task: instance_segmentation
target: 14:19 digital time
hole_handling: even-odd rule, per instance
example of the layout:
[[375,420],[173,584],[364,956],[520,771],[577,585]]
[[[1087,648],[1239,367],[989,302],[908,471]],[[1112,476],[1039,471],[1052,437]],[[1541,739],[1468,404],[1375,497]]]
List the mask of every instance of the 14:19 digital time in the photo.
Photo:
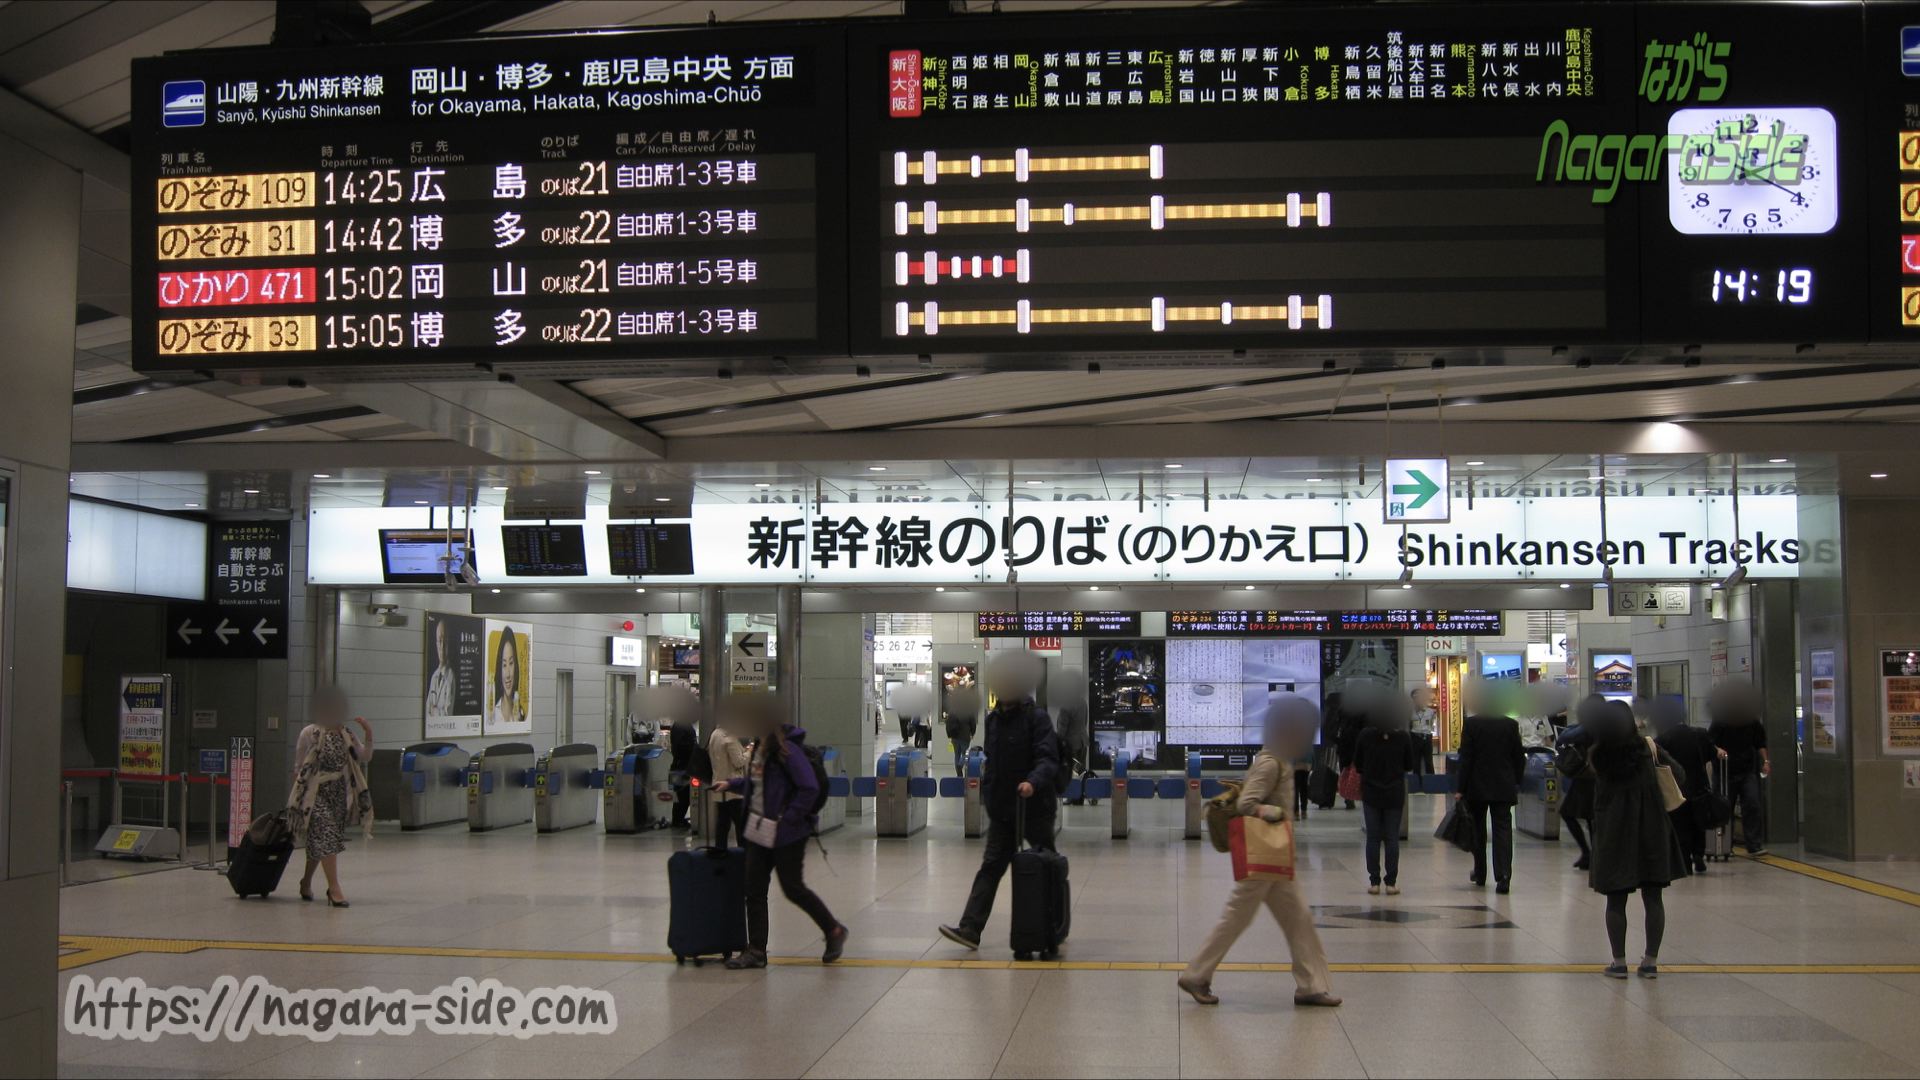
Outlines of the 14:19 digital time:
[[[1765,277],[1761,272],[1747,269],[1727,270],[1716,268],[1711,270],[1709,297],[1712,303],[1746,303],[1750,301],[1764,302],[1769,299],[1765,287]],[[1791,305],[1804,305],[1811,302],[1814,276],[1811,268],[1783,268],[1776,271],[1771,298],[1773,302]]]

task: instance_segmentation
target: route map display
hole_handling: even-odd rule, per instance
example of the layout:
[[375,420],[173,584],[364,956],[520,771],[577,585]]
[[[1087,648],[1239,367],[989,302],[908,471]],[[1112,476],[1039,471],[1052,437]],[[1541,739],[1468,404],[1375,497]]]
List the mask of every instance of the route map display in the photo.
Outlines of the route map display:
[[201,53],[136,62],[133,227],[138,304],[133,363],[144,370],[304,364],[465,364],[559,357],[621,358],[814,351],[845,336],[840,220],[843,58],[836,33],[788,28],[777,32],[604,34],[423,46]]

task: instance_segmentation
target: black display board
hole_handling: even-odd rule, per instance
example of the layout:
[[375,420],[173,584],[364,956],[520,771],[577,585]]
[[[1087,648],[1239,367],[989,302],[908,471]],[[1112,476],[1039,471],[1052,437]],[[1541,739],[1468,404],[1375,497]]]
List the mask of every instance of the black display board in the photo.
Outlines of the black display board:
[[984,612],[976,613],[976,633],[982,637],[1027,637],[1032,636],[1095,637],[1099,636],[1126,637],[1141,634],[1140,612],[1059,610],[1055,611]]
[[1389,635],[1458,634],[1497,636],[1504,631],[1501,611],[1481,609],[1388,609],[1380,610],[1312,610],[1266,611],[1250,610],[1168,611],[1167,632],[1169,637],[1194,636],[1245,637],[1254,636],[1290,636],[1313,637],[1332,635],[1374,634]]
[[769,31],[598,34],[321,50],[232,50],[135,61],[133,79],[135,365],[144,370],[361,364],[407,365],[711,355],[845,353],[842,218],[843,57],[839,30],[786,27]]
[[620,576],[685,575],[695,573],[690,524],[632,524],[610,523],[607,527],[610,572]]
[[286,659],[290,626],[288,611],[290,564],[290,524],[284,519],[249,521],[219,521],[208,526],[206,603],[168,602],[167,655],[172,658],[259,659]]
[[574,577],[587,575],[583,526],[577,525],[510,525],[501,527],[503,563],[508,577]]

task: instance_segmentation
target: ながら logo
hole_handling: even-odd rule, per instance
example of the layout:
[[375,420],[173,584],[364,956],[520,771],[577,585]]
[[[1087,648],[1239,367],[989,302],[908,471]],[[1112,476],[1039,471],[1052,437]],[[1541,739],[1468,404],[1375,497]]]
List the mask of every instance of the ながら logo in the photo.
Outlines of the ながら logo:
[[179,80],[164,82],[162,90],[162,119],[164,127],[202,126],[205,121],[207,99],[205,82],[201,80]]
[[[1800,179],[1799,161],[1808,140],[1804,133],[1766,131],[1766,146],[1756,146],[1752,133],[1726,128],[1694,133],[1576,134],[1564,119],[1552,122],[1542,135],[1535,182],[1547,180],[1550,161],[1553,182],[1591,182],[1593,204],[1611,203],[1623,181],[1649,182],[1665,174],[1667,155],[1679,153],[1691,168],[1688,183],[1744,183],[1764,172],[1765,183],[1793,185]],[[1731,42],[1712,40],[1704,31],[1678,43],[1647,42],[1637,94],[1650,103],[1717,102],[1724,96],[1730,78],[1725,60],[1731,53]]]

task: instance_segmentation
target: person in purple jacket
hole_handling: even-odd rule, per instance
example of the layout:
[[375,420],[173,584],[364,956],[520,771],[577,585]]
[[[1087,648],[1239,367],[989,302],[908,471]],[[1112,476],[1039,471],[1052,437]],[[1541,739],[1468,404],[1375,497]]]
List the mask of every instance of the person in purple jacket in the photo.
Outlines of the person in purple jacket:
[[720,787],[745,796],[748,820],[744,831],[748,949],[725,962],[730,970],[767,967],[768,901],[771,878],[777,874],[784,896],[811,917],[826,938],[822,963],[832,963],[841,958],[849,932],[804,881],[803,870],[806,841],[815,834],[818,780],[805,749],[806,731],[786,721],[776,700],[762,694],[728,697],[723,727],[755,742],[745,775],[727,781]]

